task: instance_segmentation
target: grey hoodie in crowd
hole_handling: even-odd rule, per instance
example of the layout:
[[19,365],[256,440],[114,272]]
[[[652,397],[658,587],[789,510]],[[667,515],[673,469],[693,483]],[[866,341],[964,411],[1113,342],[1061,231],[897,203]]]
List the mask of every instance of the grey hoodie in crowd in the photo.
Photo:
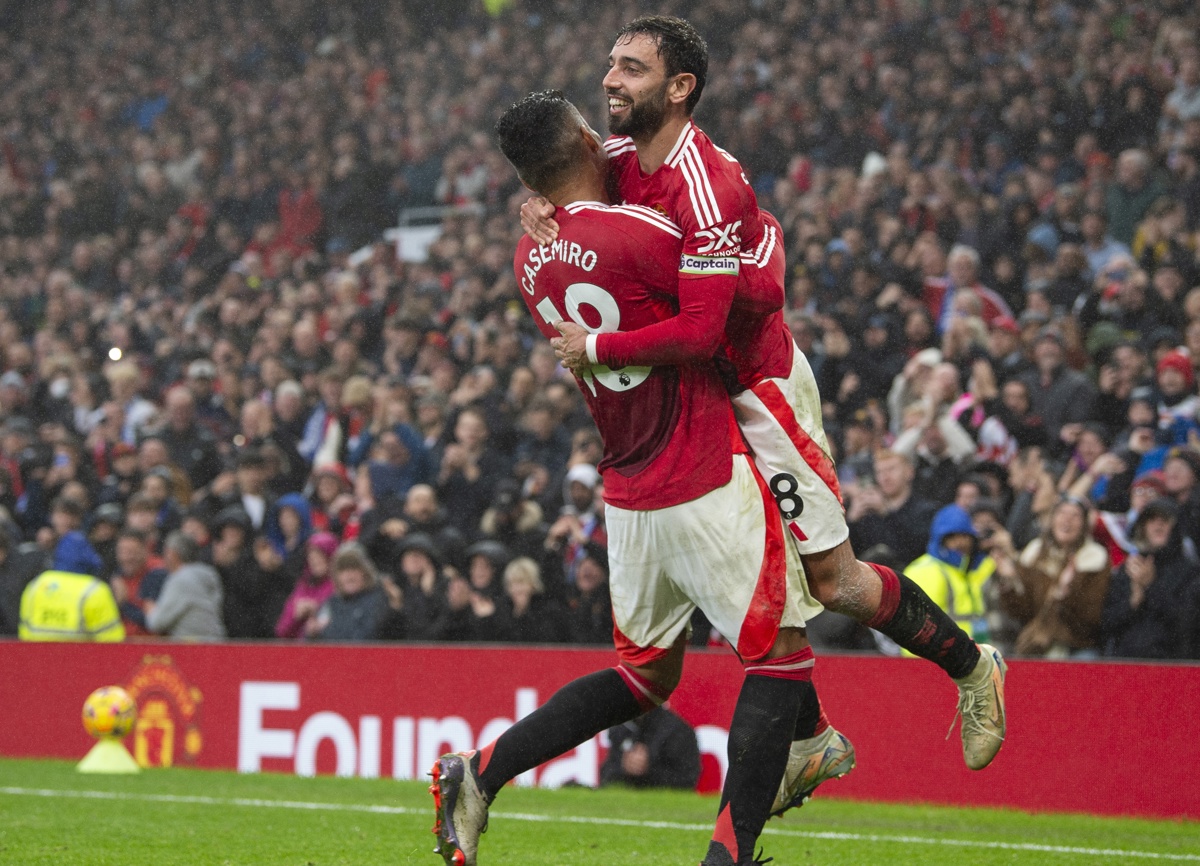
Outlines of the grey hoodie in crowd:
[[221,615],[223,592],[217,571],[210,565],[198,562],[184,564],[168,575],[154,609],[147,616],[148,630],[175,638],[223,638],[226,634]]

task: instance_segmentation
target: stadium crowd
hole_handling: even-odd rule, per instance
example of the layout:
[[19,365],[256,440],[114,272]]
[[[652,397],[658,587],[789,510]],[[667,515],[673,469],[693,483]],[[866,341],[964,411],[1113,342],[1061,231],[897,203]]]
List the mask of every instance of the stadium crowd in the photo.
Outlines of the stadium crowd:
[[[789,321],[819,380],[855,548],[860,556],[904,570],[978,636],[1023,655],[1200,658],[1200,52],[1200,8],[1183,0],[1119,3],[856,0],[592,4],[520,0],[491,16],[475,3],[319,3],[314,0],[0,4],[0,291],[0,633],[15,634],[23,588],[85,534],[130,635],[341,640],[611,641],[599,442],[573,381],[525,315],[510,265],[526,193],[489,138],[498,111],[531,90],[558,86],[601,127],[604,60],[619,25],[645,10],[686,15],[710,41],[711,67],[696,121],[740,163],[787,233]],[[446,207],[426,261],[402,261],[382,235],[403,208]],[[817,646],[877,648],[881,639],[830,613],[812,623]]]

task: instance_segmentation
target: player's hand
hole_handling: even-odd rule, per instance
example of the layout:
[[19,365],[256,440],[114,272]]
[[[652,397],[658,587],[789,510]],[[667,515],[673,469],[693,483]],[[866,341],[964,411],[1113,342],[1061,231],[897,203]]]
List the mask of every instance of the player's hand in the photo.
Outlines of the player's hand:
[[559,226],[553,218],[556,209],[546,198],[539,196],[533,196],[521,206],[520,217],[522,228],[531,238],[541,245],[552,243],[558,236]]
[[574,372],[579,372],[587,369],[591,366],[586,353],[586,340],[589,332],[575,323],[560,321],[554,325],[562,336],[551,341],[557,357],[568,368]]

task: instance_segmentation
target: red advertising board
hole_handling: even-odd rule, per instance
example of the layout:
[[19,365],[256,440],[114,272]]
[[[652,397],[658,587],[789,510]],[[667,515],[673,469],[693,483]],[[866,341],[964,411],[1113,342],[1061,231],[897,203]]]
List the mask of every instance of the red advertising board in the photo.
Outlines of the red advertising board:
[[[80,723],[80,707],[89,692],[102,685],[123,685],[139,700],[139,721],[127,744],[143,764],[235,768],[242,770],[418,778],[442,751],[481,746],[545,701],[562,683],[615,662],[612,652],[567,649],[439,647],[414,645],[339,646],[135,643],[106,645],[0,643],[0,755],[82,758],[91,744]],[[952,684],[935,667],[917,660],[823,655],[817,665],[817,683],[830,720],[857,744],[858,770],[821,790],[823,795],[876,800],[1007,806],[1025,809],[1200,818],[1200,788],[1194,777],[1200,754],[1193,721],[1200,716],[1200,667],[1017,661],[1011,665],[1008,682],[1009,739],[996,761],[982,773],[965,769],[957,733],[946,739],[957,696]],[[724,651],[693,652],[672,706],[697,729],[706,766],[702,790],[719,786],[727,728],[742,676],[736,658]],[[599,739],[519,780],[519,784],[559,785],[569,780],[594,784],[604,748]],[[1132,772],[1131,753],[1149,748],[1157,757],[1153,772]]]

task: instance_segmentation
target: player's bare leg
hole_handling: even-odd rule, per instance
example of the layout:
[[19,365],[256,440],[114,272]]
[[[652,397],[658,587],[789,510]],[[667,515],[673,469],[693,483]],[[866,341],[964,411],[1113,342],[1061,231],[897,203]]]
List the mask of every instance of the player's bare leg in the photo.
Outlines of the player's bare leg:
[[662,657],[644,666],[632,667],[623,664],[576,679],[556,692],[546,703],[507,730],[494,743],[481,750],[443,755],[430,771],[436,816],[433,830],[438,840],[435,850],[449,866],[476,866],[479,837],[487,830],[488,808],[499,791],[516,776],[564,753],[613,726],[620,725],[662,703],[677,686],[681,674],[686,641],[681,639]]
[[737,866],[757,863],[754,849],[775,799],[785,768],[805,685],[810,685],[813,660],[812,651],[803,629],[783,628],[764,659],[745,663],[746,674],[730,727],[728,751],[729,765],[719,807],[717,823],[703,866]]
[[812,595],[830,610],[841,613],[883,633],[907,651],[935,663],[954,679],[960,691],[959,708],[963,721],[961,732],[965,762],[972,770],[985,768],[1000,750],[1005,734],[1003,678],[1006,668],[998,651],[991,647],[981,647],[914,582],[884,566],[858,561],[848,540],[830,550],[802,556]]

